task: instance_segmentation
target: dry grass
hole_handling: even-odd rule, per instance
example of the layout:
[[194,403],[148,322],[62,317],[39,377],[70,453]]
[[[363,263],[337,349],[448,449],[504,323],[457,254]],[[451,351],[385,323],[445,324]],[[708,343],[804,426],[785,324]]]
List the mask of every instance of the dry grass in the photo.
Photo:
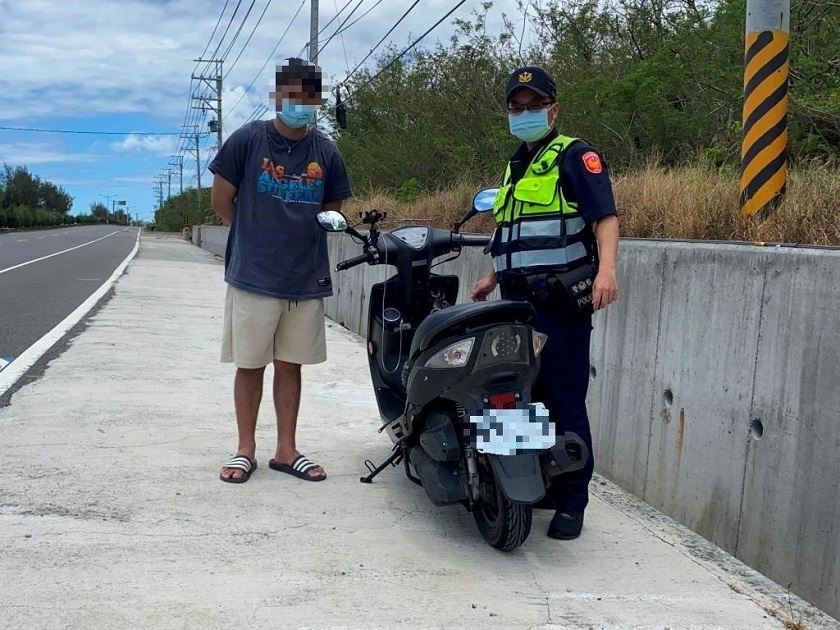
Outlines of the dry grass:
[[[370,194],[363,199],[354,200],[347,205],[347,216],[356,220],[360,212],[374,208],[388,213],[387,219],[382,224],[383,228],[389,229],[404,223],[420,224],[451,229],[454,223],[461,219],[471,206],[473,196],[482,187],[461,183],[431,196],[426,196],[409,203],[400,203],[385,194],[379,193]],[[492,218],[486,215],[479,215],[471,219],[463,228],[463,232],[491,232],[494,225]]]
[[819,245],[840,245],[840,224],[837,220],[838,202],[840,198],[840,172],[816,168],[795,170],[789,173],[787,193],[780,207],[763,223],[742,220],[738,206],[739,184],[737,175],[696,167],[667,170],[653,165],[615,179],[614,186],[622,224],[622,233],[628,236],[655,238],[780,242]]
[[[725,240],[795,243],[810,245],[840,245],[840,221],[837,214],[840,201],[840,171],[811,167],[792,170],[788,176],[788,186],[784,201],[772,216],[762,223],[742,221],[738,207],[739,183],[737,174],[721,172],[698,166],[671,170],[652,164],[612,179],[621,221],[622,236],[632,237],[676,239]],[[358,217],[357,213],[372,206],[388,211],[387,229],[406,221],[450,228],[470,206],[471,198],[480,186],[461,183],[438,194],[409,203],[399,203],[383,194],[373,194],[362,200],[353,201],[347,209],[351,217]],[[492,220],[487,214],[471,219],[463,230],[471,232],[490,232],[494,226]]]

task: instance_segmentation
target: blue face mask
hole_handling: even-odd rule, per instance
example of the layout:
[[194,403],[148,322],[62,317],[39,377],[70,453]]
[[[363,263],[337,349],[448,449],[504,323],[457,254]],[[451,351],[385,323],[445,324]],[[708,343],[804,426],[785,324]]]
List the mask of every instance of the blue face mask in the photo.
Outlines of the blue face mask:
[[304,104],[286,99],[282,99],[282,109],[276,112],[277,117],[288,126],[294,128],[301,128],[307,125],[315,122],[315,115],[319,109],[318,105],[312,105]]
[[548,120],[548,108],[533,112],[526,110],[516,114],[509,114],[509,128],[512,134],[524,142],[535,142],[545,136],[548,132],[550,128]]

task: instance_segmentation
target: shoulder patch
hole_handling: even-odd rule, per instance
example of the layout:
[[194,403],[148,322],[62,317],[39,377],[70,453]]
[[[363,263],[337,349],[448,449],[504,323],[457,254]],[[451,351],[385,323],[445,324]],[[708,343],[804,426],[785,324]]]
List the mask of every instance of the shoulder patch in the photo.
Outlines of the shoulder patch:
[[594,174],[600,174],[603,170],[601,160],[597,153],[593,151],[588,151],[582,156],[582,160],[587,171]]

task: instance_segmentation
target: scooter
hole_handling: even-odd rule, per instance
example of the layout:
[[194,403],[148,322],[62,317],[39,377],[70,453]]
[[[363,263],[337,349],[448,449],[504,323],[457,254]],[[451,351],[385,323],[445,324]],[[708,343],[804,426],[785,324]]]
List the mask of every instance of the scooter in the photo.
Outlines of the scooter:
[[[396,266],[396,274],[372,287],[368,309],[367,350],[370,373],[382,422],[379,432],[387,431],[393,445],[392,453],[380,466],[365,462],[370,474],[360,480],[368,484],[387,467],[403,464],[407,478],[422,487],[435,506],[460,504],[473,514],[479,532],[492,547],[508,552],[522,545],[530,534],[533,508],[555,509],[546,495],[547,486],[559,475],[583,468],[590,455],[584,441],[573,432],[558,433],[544,405],[531,399],[531,389],[539,370],[539,355],[548,337],[533,329],[534,307],[528,302],[502,300],[457,304],[459,277],[434,273],[433,267],[458,257],[465,246],[486,247],[491,237],[458,232],[472,216],[491,210],[497,189],[484,189],[475,195],[471,208],[451,230],[419,226],[405,226],[383,233],[377,224],[388,216],[377,209],[360,213],[361,223],[369,227],[367,235],[359,232],[340,211],[324,211],[316,217],[323,230],[347,233],[362,246],[364,253],[335,265],[338,272],[363,264]],[[455,256],[438,262],[434,261],[453,252]]]

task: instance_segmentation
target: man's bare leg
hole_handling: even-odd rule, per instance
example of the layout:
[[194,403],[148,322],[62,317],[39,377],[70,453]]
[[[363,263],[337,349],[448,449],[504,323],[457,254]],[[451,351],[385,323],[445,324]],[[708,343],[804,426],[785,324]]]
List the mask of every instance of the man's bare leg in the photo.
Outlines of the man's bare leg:
[[[256,369],[247,369],[237,368],[234,386],[234,398],[237,420],[239,444],[237,450],[237,455],[243,455],[249,457],[251,461],[255,461],[255,432],[259,410],[263,392],[263,383],[265,367]],[[245,473],[241,470],[222,467],[221,473],[226,479],[243,477]]]
[[[274,459],[277,463],[291,465],[292,461],[301,454],[296,448],[296,428],[300,403],[301,389],[301,365],[274,360],[274,373],[273,393],[278,425],[278,443]],[[318,465],[307,473],[314,478],[320,478],[325,476],[325,471]]]

